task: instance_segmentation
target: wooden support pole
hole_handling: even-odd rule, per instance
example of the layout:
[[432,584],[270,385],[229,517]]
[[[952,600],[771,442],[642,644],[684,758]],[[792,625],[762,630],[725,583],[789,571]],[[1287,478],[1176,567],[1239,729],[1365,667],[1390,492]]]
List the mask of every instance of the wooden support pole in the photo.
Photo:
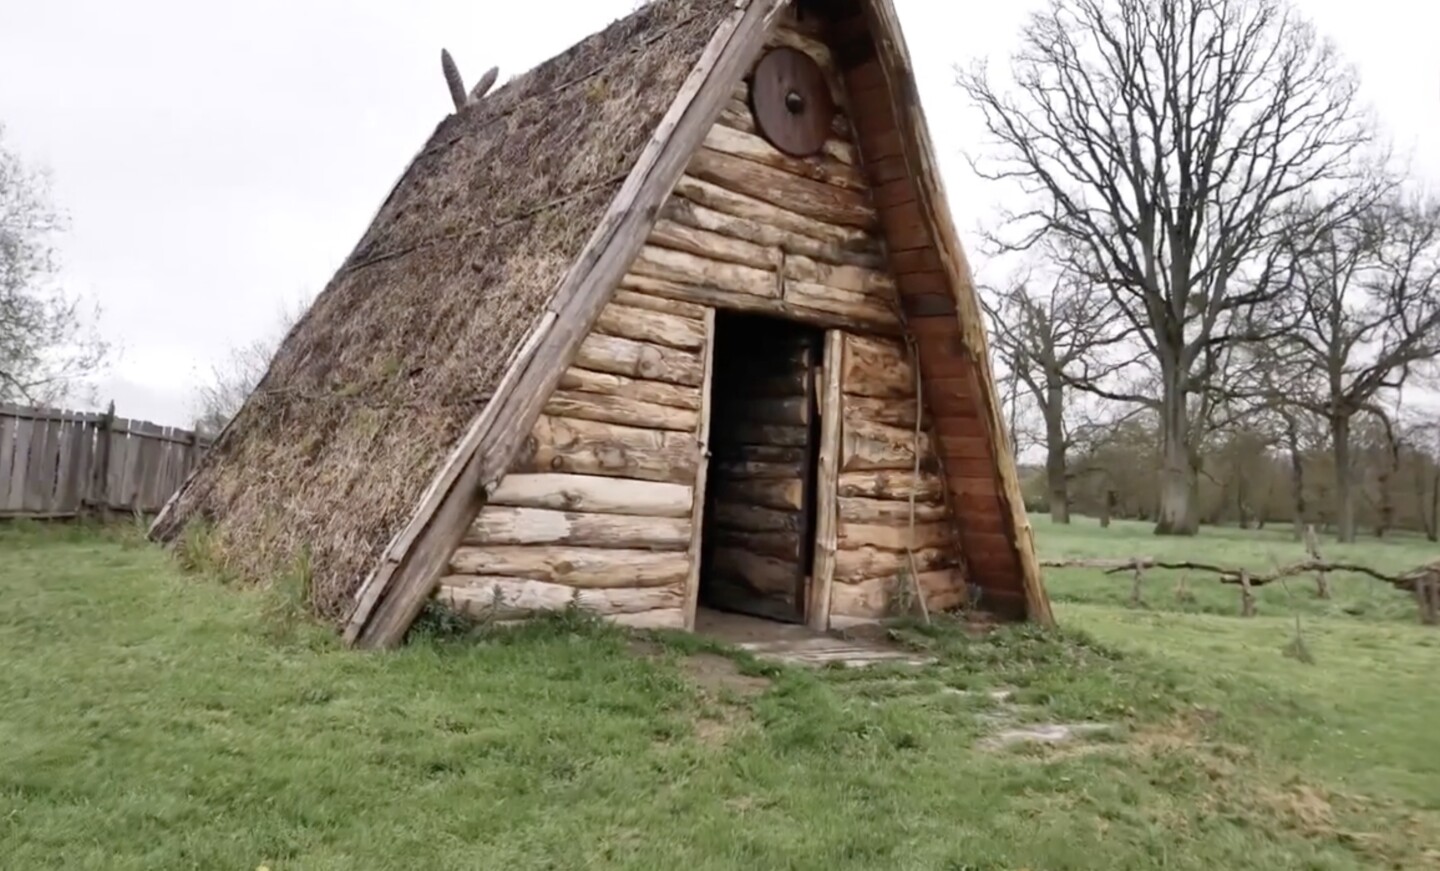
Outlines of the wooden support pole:
[[1241,601],[1242,605],[1241,612],[1243,617],[1253,617],[1256,613],[1256,603],[1250,581],[1249,573],[1242,569],[1239,574],[1239,583],[1241,591]]
[[1144,578],[1144,568],[1143,563],[1139,558],[1135,558],[1133,566],[1133,578],[1130,601],[1130,606],[1139,608],[1143,606],[1142,590],[1142,586]]
[[[1323,558],[1320,552],[1318,538],[1313,524],[1306,525],[1305,538],[1306,548],[1310,557],[1317,562],[1322,562]],[[1317,598],[1327,600],[1332,599],[1332,592],[1328,578],[1328,572],[1323,568],[1319,568],[1315,574]]]

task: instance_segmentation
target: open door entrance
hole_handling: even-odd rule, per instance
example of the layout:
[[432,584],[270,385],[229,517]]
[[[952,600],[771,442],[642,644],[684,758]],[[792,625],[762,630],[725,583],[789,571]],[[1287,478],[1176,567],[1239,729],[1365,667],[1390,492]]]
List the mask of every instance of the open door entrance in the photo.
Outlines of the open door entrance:
[[814,558],[817,465],[820,439],[818,391],[823,354],[823,332],[790,321],[721,311],[717,315],[710,440],[711,455],[704,514],[700,600],[705,607],[789,622],[804,622]]

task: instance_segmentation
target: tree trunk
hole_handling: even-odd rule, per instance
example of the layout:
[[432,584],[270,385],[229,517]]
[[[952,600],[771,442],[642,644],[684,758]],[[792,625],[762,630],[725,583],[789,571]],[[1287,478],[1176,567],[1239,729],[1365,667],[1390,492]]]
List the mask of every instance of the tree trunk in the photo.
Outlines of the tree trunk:
[[1304,490],[1304,468],[1303,457],[1298,446],[1298,438],[1291,428],[1289,438],[1289,447],[1291,471],[1291,492],[1294,517],[1294,540],[1299,541],[1305,536],[1307,507]]
[[1047,453],[1046,471],[1048,484],[1051,518],[1054,523],[1065,524],[1070,523],[1067,458],[1062,415],[1063,411],[1063,394],[1060,387],[1051,385],[1045,410]]
[[1184,392],[1178,385],[1166,384],[1162,410],[1162,441],[1158,515],[1154,532],[1158,535],[1194,535],[1198,530],[1198,519],[1195,514],[1194,506],[1197,477],[1188,443],[1189,423]]
[[1429,519],[1426,525],[1426,535],[1428,540],[1432,542],[1440,541],[1440,470],[1436,470],[1432,478],[1431,489],[1431,502]]
[[1102,513],[1100,519],[1100,524],[1102,528],[1108,528],[1111,524],[1112,516],[1117,500],[1117,496],[1115,490],[1107,487],[1102,505]]
[[1335,468],[1337,541],[1344,543],[1353,543],[1356,537],[1353,474],[1351,459],[1350,430],[1351,419],[1347,416],[1336,416],[1331,418],[1332,449]]

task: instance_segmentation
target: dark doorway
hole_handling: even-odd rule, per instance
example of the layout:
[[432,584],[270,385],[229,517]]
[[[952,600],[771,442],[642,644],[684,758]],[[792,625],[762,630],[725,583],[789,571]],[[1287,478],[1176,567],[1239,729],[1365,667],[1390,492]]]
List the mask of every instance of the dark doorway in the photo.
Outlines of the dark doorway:
[[816,485],[819,443],[818,376],[823,357],[823,332],[790,321],[721,311],[717,317],[710,425],[710,458],[704,515],[700,601],[706,607],[790,622],[803,622],[814,557]]

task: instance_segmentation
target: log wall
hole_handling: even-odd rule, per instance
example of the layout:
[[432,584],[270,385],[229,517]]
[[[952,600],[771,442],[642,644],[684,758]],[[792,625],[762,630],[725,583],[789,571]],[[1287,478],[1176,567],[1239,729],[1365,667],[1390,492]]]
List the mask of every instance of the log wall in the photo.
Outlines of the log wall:
[[768,40],[769,46],[787,45],[808,53],[826,71],[838,109],[830,140],[821,154],[801,159],[783,154],[758,134],[748,100],[748,84],[739,83],[730,101],[691,162],[622,287],[628,291],[731,310],[770,314],[813,325],[898,335],[901,331],[894,286],[880,233],[880,223],[849,119],[844,81],[820,29],[791,15]]
[[909,553],[915,555],[913,570],[931,610],[951,609],[964,603],[966,587],[958,545],[928,416],[916,398],[916,369],[903,340],[847,334],[842,339],[840,385],[842,414],[837,491],[836,551],[831,589],[831,626],[894,616],[897,605],[913,597],[913,588],[901,582],[911,570]]
[[697,561],[695,523],[705,401],[705,365],[710,336],[705,307],[619,291],[547,402],[522,454],[454,552],[437,594],[441,602],[478,619],[511,620],[573,604],[627,626],[678,629],[686,625],[687,591]]

